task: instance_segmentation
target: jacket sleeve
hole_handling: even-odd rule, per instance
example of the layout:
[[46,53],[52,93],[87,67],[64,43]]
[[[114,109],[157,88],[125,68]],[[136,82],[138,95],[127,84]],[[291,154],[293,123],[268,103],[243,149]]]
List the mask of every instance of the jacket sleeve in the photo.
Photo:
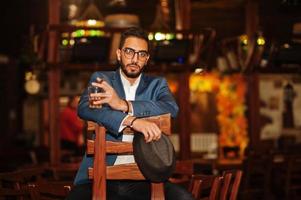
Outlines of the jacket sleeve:
[[177,116],[179,108],[168,86],[166,79],[162,78],[159,78],[158,82],[154,90],[154,96],[153,100],[138,100],[132,101],[133,108],[134,112],[135,117],[145,117],[170,113],[173,118]]
[[[104,104],[101,108],[89,108],[89,98],[87,89],[86,88],[82,95],[78,106],[78,115],[81,119],[89,121],[92,121],[102,125],[105,126],[108,131],[117,136],[119,134],[118,130],[120,125],[122,121],[126,116],[127,114],[120,111],[112,110],[109,106]],[[89,80],[89,85],[93,82],[95,82],[97,77],[102,78],[109,82],[108,78],[106,77],[102,74],[98,72],[95,72],[91,77],[90,82]]]

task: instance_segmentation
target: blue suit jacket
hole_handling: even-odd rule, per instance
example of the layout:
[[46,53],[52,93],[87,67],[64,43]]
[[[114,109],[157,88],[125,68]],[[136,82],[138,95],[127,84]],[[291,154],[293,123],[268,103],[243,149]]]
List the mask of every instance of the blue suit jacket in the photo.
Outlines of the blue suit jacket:
[[[173,118],[178,114],[178,107],[168,87],[167,82],[164,78],[142,74],[140,82],[136,92],[135,101],[132,102],[135,117],[145,117],[163,114],[170,113]],[[106,139],[111,141],[122,140],[122,133],[119,133],[118,130],[122,121],[127,114],[120,111],[113,110],[107,105],[103,105],[103,107],[99,109],[89,109],[89,98],[86,89],[81,97],[78,108],[78,116],[84,120],[93,121],[106,127],[107,130]],[[121,80],[119,70],[115,71],[105,72],[95,72],[91,77],[89,84],[90,86],[91,82],[96,82],[97,77],[101,78],[108,82],[116,91],[120,98],[125,98],[125,94]],[[75,178],[74,184],[81,184],[89,182],[88,177],[88,167],[93,166],[93,158],[85,155]],[[113,165],[116,159],[117,155],[108,155],[106,160],[108,165]]]

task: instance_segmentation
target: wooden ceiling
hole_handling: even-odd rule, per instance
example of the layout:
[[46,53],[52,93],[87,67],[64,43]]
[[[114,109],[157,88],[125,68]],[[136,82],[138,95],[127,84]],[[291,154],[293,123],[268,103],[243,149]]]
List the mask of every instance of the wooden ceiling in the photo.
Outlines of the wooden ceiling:
[[219,38],[228,37],[232,37],[241,34],[245,32],[245,2],[241,0],[206,0],[208,1],[202,0],[201,1],[193,0],[191,6],[191,27],[196,30],[203,27],[210,27],[214,28],[217,32],[217,37]]
[[[191,29],[197,30],[203,27],[211,27],[217,30],[217,37],[220,38],[236,36],[245,32],[246,27],[245,22],[246,22],[245,11],[247,0],[191,0]],[[30,24],[34,25],[37,31],[43,31],[47,25],[48,19],[48,2],[39,0],[29,0],[25,2],[21,1],[4,1],[2,8],[1,26],[11,30],[11,33],[5,31],[1,33],[1,37],[4,43],[0,49],[3,53],[8,50],[14,52],[21,43],[21,34],[28,34]],[[284,0],[251,0],[259,3],[258,13],[253,14],[259,16],[259,21],[258,28],[263,31],[267,37],[285,40],[290,37],[293,22],[301,21],[301,9],[300,5],[283,5]],[[147,29],[152,23],[155,17],[156,6],[160,0],[126,0],[127,4],[127,8],[114,9],[106,4],[114,0],[93,0],[99,7],[101,12],[104,16],[110,13],[118,11],[134,13],[140,16],[141,25]],[[66,16],[64,4],[72,3],[77,3],[84,7],[88,0],[62,0],[62,17]],[[174,4],[175,0],[169,0],[171,8],[171,19],[175,17],[174,8]],[[17,41],[16,38],[20,38],[16,45],[6,42],[9,41]],[[171,20],[170,26],[175,28],[175,21]],[[25,17],[20,17],[24,15]]]

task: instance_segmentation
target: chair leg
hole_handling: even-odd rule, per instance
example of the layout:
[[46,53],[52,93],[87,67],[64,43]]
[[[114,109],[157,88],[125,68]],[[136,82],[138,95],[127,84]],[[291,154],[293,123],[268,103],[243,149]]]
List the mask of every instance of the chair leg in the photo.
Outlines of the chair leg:
[[162,183],[151,183],[151,200],[165,200],[164,193],[164,184]]

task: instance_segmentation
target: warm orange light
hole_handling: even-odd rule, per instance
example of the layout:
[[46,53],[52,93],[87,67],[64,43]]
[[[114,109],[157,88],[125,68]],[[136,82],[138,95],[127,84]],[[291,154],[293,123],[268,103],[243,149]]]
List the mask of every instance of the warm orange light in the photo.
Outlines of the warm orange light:
[[230,146],[235,146],[240,147],[240,155],[242,155],[248,143],[247,128],[247,120],[245,116],[246,104],[245,105],[246,82],[242,74],[237,74],[222,76],[216,73],[205,73],[201,74],[195,74],[191,75],[189,83],[190,89],[193,92],[216,92],[216,103],[218,111],[217,119],[219,126],[220,131],[219,138],[219,147]]

